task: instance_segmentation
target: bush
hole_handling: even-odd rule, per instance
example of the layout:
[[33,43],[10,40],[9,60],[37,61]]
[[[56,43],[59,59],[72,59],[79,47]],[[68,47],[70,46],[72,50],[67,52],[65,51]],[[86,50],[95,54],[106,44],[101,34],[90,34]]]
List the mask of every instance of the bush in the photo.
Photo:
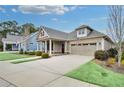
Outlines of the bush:
[[30,55],[35,55],[35,51],[31,51],[27,53]]
[[23,50],[22,48],[19,52],[19,54],[23,54]]
[[0,45],[0,49],[3,49],[3,45],[1,43]]
[[114,58],[108,58],[107,63],[108,65],[112,65],[115,64],[116,59]]
[[25,50],[24,54],[28,54],[27,50],[26,52]]
[[49,58],[49,54],[47,53],[43,53],[42,56],[42,58]]
[[124,53],[123,51],[121,58],[121,60],[124,60]]
[[99,60],[103,61],[108,59],[108,53],[105,51],[101,50],[97,50],[95,53],[95,59],[99,59]]
[[111,57],[115,58],[118,53],[116,49],[114,48],[109,48],[111,49],[107,50],[109,58],[110,57]]
[[35,54],[37,56],[41,56],[42,54],[42,52],[40,51],[36,51]]
[[0,45],[0,51],[4,50],[3,49],[3,45],[1,43]]
[[124,60],[123,61],[122,59],[121,64],[124,65]]

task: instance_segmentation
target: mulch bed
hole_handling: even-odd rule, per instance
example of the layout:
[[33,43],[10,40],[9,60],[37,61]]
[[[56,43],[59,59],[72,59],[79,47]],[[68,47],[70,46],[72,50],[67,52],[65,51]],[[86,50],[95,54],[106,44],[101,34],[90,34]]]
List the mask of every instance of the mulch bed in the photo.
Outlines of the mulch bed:
[[122,65],[119,67],[117,63],[116,63],[112,65],[108,65],[106,61],[102,61],[95,59],[95,62],[105,68],[113,71],[119,73],[124,74],[124,65]]

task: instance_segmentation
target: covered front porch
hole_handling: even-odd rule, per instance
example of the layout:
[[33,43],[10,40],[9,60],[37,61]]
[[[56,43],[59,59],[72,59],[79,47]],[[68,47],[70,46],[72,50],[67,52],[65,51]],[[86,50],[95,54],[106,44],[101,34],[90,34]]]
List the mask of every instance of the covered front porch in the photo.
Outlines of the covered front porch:
[[64,54],[68,54],[69,52],[68,44],[69,46],[68,41],[61,40],[49,39],[44,39],[46,40],[42,40],[38,41],[38,45],[40,45],[38,49],[39,50],[40,50],[45,53],[49,53],[50,57],[51,55]]
[[3,51],[19,51],[20,49],[20,43],[7,41],[3,41]]

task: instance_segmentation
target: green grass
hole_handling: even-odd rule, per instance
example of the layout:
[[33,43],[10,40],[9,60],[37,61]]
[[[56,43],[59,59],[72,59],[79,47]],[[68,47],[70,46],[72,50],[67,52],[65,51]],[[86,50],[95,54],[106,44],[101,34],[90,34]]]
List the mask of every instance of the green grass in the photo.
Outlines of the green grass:
[[34,59],[29,59],[19,60],[11,62],[11,63],[16,64],[27,62],[34,61],[42,58],[36,58]]
[[31,57],[33,56],[21,54],[15,53],[0,53],[0,61],[12,60],[17,59],[26,58]]
[[112,71],[106,69],[95,63],[94,60],[86,64],[82,65],[78,68],[66,74],[66,76],[77,79],[83,81],[98,85],[102,86],[115,87],[124,87],[124,75],[119,73],[116,73]]

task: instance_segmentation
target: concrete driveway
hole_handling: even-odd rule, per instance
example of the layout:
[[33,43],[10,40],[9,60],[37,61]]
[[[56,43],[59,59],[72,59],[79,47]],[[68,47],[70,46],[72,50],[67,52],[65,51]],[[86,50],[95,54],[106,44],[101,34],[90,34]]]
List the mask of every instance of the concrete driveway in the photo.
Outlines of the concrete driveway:
[[22,63],[18,64],[13,64],[6,62],[0,62],[0,82],[1,86],[13,86],[28,87],[32,86],[33,87],[50,86],[69,86],[76,86],[74,87],[81,86],[94,86],[94,85],[86,83],[73,79],[72,79],[68,77],[62,76],[66,73],[76,68],[82,64],[84,64],[94,58],[90,56],[71,55],[64,55],[62,56],[55,56],[48,59],[43,59],[35,61]]

